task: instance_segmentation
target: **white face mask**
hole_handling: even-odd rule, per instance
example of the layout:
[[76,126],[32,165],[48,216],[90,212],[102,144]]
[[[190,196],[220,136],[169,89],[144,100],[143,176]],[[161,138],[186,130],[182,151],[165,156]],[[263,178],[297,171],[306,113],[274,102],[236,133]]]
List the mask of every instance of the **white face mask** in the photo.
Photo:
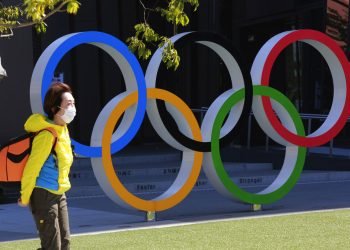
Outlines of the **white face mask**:
[[66,109],[64,109],[60,107],[59,108],[64,110],[64,114],[59,117],[67,124],[69,124],[74,118],[76,114],[76,110],[75,107],[71,106]]

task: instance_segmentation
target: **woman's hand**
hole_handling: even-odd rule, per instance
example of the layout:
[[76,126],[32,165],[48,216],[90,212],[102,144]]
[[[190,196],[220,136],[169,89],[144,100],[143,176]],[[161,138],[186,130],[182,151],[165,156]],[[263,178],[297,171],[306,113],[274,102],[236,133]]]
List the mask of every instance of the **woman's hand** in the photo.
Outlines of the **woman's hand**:
[[22,203],[21,198],[19,198],[17,204],[19,205],[17,206],[23,207],[27,207],[27,205]]

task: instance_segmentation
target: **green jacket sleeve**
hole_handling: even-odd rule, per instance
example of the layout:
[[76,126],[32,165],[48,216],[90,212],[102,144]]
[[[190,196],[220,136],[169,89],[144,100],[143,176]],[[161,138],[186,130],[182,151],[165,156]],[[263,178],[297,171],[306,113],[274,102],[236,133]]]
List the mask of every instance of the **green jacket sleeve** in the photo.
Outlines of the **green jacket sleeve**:
[[54,140],[54,136],[48,131],[45,130],[36,135],[33,141],[30,155],[24,170],[21,182],[21,200],[23,204],[27,205],[30,201],[30,197],[35,186],[37,177],[38,177],[41,169],[51,152],[52,147]]

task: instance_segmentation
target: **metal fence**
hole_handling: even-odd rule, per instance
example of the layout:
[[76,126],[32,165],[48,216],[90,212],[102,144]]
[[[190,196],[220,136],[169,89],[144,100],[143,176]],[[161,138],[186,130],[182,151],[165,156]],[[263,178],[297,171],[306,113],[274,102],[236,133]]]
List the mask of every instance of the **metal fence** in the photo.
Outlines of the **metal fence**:
[[[306,120],[307,122],[307,134],[311,133],[312,126],[312,122],[315,120],[322,122],[326,120],[328,116],[329,115],[317,114],[313,114],[301,113],[300,116],[302,120]],[[248,150],[251,146],[251,139],[252,123],[252,119],[253,113],[251,112],[248,118],[247,135],[247,146]],[[203,120],[204,116],[208,109],[207,107],[202,107],[200,108],[193,109],[191,110],[195,113],[199,113],[200,117],[199,118],[201,123]],[[329,143],[329,156],[333,156],[334,139],[332,139]],[[269,149],[269,138],[266,134],[265,145],[265,150],[268,151]],[[347,122],[350,122],[350,118],[348,118]]]

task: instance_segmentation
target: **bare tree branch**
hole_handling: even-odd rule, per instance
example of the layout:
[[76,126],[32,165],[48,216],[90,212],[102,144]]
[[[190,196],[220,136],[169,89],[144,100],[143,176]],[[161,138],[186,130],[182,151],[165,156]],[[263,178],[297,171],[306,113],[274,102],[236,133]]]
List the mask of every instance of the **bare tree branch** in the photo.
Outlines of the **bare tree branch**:
[[[147,21],[150,12],[154,12],[155,10],[156,9],[146,7],[142,0],[139,0],[139,2],[142,6],[144,10],[143,12],[144,22],[146,24],[148,24]],[[147,18],[146,16],[147,14]]]

